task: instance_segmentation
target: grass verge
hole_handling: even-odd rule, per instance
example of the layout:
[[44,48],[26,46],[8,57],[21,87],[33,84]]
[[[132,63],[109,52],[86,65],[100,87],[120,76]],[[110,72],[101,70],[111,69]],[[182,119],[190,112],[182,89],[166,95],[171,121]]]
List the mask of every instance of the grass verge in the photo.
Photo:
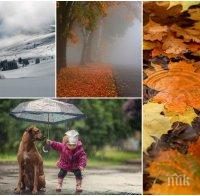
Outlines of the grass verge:
[[[140,152],[124,152],[112,149],[108,149],[110,150],[102,151],[98,151],[95,156],[91,156],[88,158],[88,162],[87,166],[90,167],[104,167],[109,166],[120,165],[124,164],[128,161],[133,160],[140,160],[141,156]],[[50,153],[46,154],[42,154],[44,161],[44,165],[46,166],[53,167],[55,166],[57,161],[58,161],[59,156],[58,155],[55,151],[51,151]],[[16,158],[16,154],[12,154],[10,153],[8,154],[0,154],[0,162],[3,163],[13,163],[17,162]]]

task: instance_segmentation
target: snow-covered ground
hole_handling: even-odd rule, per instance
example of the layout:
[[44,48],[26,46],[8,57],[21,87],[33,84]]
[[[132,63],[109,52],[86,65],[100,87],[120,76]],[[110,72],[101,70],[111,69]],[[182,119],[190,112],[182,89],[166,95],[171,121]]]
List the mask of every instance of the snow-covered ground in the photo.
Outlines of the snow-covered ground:
[[39,64],[33,64],[26,67],[23,67],[18,69],[6,71],[1,71],[0,74],[5,76],[5,79],[0,79],[0,97],[54,97],[55,95],[55,64],[54,59],[50,61],[43,62]]
[[[23,65],[18,63],[17,63],[19,68],[14,70],[0,71],[0,78],[6,78],[4,79],[0,79],[0,97],[55,97],[55,28],[50,26],[50,28],[34,34],[19,34],[0,38],[0,61],[9,60],[7,61],[14,60],[17,62],[19,58],[26,59],[30,62],[26,67],[19,67]],[[40,64],[35,64],[36,59],[40,59]]]
[[29,65],[26,67],[22,67],[17,69],[5,71],[0,71],[0,74],[5,76],[6,79],[11,78],[21,78],[34,77],[38,77],[45,76],[54,75],[55,72],[54,71],[55,67],[53,66],[55,65],[54,60],[53,61],[41,62],[43,63]]

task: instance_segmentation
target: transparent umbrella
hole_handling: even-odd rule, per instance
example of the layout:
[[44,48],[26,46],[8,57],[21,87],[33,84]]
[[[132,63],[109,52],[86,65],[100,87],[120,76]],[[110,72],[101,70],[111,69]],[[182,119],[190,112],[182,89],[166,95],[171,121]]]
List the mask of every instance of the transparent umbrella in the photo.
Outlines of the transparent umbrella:
[[[48,125],[52,124],[65,123],[69,120],[79,119],[87,117],[75,106],[75,105],[60,101],[55,100],[48,98],[45,98],[36,100],[32,101],[24,102],[21,103],[13,109],[10,113],[13,117],[31,122],[44,123],[48,124]],[[48,139],[49,137],[49,126],[48,127]]]

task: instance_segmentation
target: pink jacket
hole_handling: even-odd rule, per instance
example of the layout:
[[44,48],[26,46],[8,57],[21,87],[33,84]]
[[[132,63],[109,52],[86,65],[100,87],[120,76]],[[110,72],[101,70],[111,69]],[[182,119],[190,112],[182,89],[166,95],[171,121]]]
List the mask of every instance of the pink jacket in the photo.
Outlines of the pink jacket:
[[81,141],[78,141],[77,147],[72,151],[64,144],[59,142],[51,141],[50,144],[51,147],[55,150],[59,151],[60,155],[60,158],[57,164],[58,167],[65,170],[69,171],[74,169],[78,169],[80,167],[84,167],[86,166],[87,156],[83,148]]

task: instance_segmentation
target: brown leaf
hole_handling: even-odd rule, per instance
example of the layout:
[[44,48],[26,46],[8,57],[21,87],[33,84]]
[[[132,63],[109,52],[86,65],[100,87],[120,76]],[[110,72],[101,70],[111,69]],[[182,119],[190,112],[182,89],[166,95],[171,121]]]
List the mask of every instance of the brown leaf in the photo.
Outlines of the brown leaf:
[[179,27],[175,24],[171,26],[170,29],[173,32],[175,32],[177,37],[183,37],[183,41],[185,42],[189,42],[194,41],[192,42],[200,43],[200,29],[198,29],[198,26],[187,28],[183,28]]
[[170,6],[170,2],[169,1],[163,2],[150,1],[148,2],[144,2],[144,13],[149,13],[150,18],[154,21],[161,24],[162,25],[166,25],[173,24],[177,19],[181,13],[181,12],[183,8],[181,4],[178,4],[171,7],[168,6]]
[[153,41],[157,41],[155,40],[162,41],[163,37],[167,35],[168,29],[168,27],[166,26],[162,26],[159,24],[151,20],[149,20],[149,23],[145,26],[144,27],[144,40]]
[[187,51],[187,45],[183,43],[183,40],[175,38],[173,34],[171,33],[169,33],[167,37],[164,41],[163,46],[162,44],[162,49],[166,52],[164,53],[171,54],[176,54],[174,55],[182,54]]

